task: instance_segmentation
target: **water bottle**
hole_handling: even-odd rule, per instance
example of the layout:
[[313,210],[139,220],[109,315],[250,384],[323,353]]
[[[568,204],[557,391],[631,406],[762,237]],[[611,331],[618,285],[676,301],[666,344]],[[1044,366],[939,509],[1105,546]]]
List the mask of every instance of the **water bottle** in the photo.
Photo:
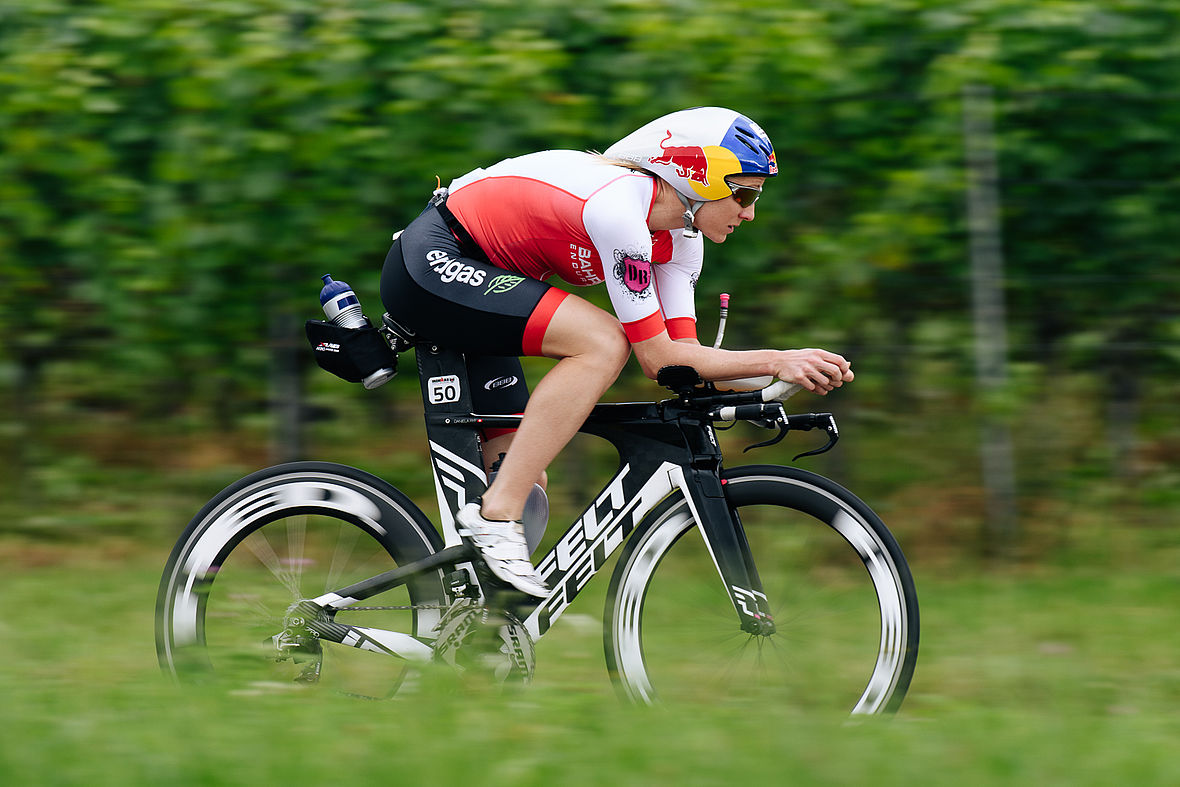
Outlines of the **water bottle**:
[[[360,302],[350,285],[343,281],[334,281],[330,275],[322,275],[324,284],[320,296],[320,303],[328,320],[342,327],[349,328],[361,328],[370,327],[371,323],[363,314]],[[395,376],[396,369],[389,367],[379,369],[366,377],[362,382],[366,389],[373,389],[382,385]]]
[[368,327],[369,323],[363,314],[359,300],[353,291],[350,285],[342,281],[334,281],[330,275],[324,275],[321,279],[325,282],[320,295],[320,303],[329,321],[346,328],[355,328]]

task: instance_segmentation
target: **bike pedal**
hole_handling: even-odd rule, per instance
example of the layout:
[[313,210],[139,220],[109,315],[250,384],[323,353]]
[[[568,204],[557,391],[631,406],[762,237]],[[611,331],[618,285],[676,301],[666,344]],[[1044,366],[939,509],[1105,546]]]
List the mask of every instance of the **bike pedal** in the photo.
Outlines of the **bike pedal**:
[[489,608],[506,610],[525,618],[543,600],[522,592],[495,575],[480,558],[476,557],[472,564],[478,581],[478,586],[472,585],[470,594],[463,597],[472,598],[484,598]]

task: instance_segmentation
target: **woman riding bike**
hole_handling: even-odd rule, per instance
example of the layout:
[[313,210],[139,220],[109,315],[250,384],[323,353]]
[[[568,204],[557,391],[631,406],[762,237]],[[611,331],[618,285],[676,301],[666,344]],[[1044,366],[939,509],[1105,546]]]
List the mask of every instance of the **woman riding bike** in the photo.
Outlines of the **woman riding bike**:
[[[703,235],[718,244],[753,215],[765,180],[778,172],[769,137],[750,118],[726,108],[704,107],[675,112],[650,122],[609,147],[603,155],[571,151],[546,151],[509,159],[464,175],[437,192],[429,207],[400,234],[386,257],[381,282],[383,306],[396,321],[421,337],[466,353],[475,412],[524,412],[517,432],[485,435],[484,459],[506,452],[501,468],[482,498],[466,505],[455,517],[461,537],[477,549],[495,576],[527,595],[544,596],[547,588],[531,563],[520,519],[532,488],[617,377],[632,351],[649,379],[667,365],[692,366],[706,381],[770,375],[823,395],[854,378],[847,359],[821,349],[729,351],[703,346],[696,339],[693,295],[703,258]],[[606,284],[614,315],[543,281],[555,274],[574,286]],[[542,355],[558,361],[529,394],[517,357]]]

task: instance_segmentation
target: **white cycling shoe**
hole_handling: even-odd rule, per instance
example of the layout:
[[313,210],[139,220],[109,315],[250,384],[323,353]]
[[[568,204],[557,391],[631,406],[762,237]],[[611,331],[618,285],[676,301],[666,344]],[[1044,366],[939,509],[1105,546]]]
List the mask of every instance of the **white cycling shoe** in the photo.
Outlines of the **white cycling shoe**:
[[476,549],[488,567],[496,577],[527,595],[542,598],[548,595],[548,589],[532,564],[522,525],[520,521],[491,521],[483,518],[479,502],[470,502],[456,514],[457,533],[463,540]]

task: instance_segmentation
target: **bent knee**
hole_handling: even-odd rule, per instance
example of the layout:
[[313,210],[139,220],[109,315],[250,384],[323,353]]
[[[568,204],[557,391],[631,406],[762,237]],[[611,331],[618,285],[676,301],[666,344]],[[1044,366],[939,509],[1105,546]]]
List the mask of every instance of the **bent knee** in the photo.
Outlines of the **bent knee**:
[[617,376],[630,356],[631,346],[618,320],[611,314],[575,296],[566,299],[557,311],[544,337],[543,351],[547,356],[559,358],[576,356],[589,361],[605,370],[612,370]]
[[631,345],[618,321],[610,317],[609,323],[601,325],[592,334],[587,336],[588,341],[583,351],[579,354],[583,359],[593,363],[613,380],[621,373],[631,354]]
[[614,321],[614,327],[604,338],[602,349],[608,363],[619,371],[623,368],[631,354],[631,345],[624,332],[621,325]]

